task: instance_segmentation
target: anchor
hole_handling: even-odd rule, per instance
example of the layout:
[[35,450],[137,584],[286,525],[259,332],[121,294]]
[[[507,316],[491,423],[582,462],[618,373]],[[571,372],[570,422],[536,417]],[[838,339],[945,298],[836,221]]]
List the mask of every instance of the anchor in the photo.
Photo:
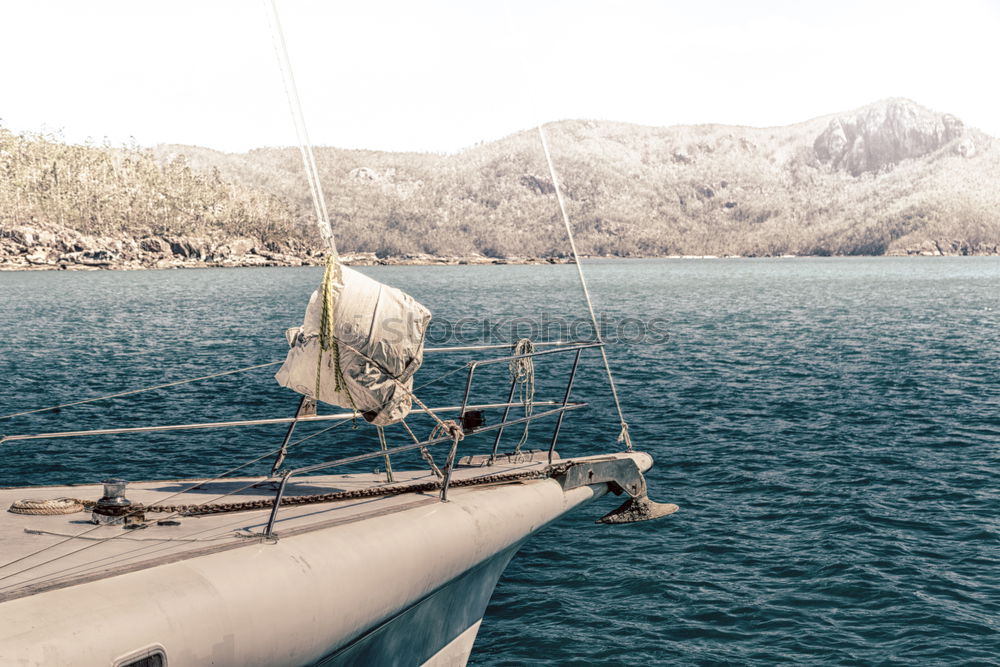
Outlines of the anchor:
[[621,505],[596,521],[596,523],[611,524],[631,523],[655,519],[670,515],[680,509],[676,504],[655,502],[649,499],[645,478],[635,461],[631,458],[614,458],[608,457],[576,462],[557,478],[564,490],[601,483],[608,484],[609,490],[617,495],[628,494],[629,498]]

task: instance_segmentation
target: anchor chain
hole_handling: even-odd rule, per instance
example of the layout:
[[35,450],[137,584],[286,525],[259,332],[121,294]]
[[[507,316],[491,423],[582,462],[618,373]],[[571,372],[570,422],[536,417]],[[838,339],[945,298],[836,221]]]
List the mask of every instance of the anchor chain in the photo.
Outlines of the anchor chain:
[[[390,487],[373,487],[305,496],[291,496],[282,498],[280,506],[295,506],[339,501],[435,491],[440,490],[442,484],[440,480]],[[167,506],[161,505],[139,506],[142,511],[157,513],[158,512],[177,513],[187,516],[194,516],[243,511],[269,509],[273,506],[273,499],[206,505],[193,505]],[[466,487],[532,479],[542,479],[563,474],[570,464],[563,464],[540,471],[531,471],[516,473],[501,473],[451,482],[450,487]]]
[[[392,486],[373,487],[303,496],[289,496],[281,498],[281,506],[292,506],[325,503],[330,502],[435,491],[440,490],[442,485],[440,480]],[[234,512],[269,509],[273,506],[274,501],[270,499],[227,503],[171,505],[155,504],[149,505],[137,504],[132,506],[129,513],[138,514],[145,512],[177,514],[185,516],[198,516]],[[545,470],[500,473],[467,479],[451,481],[450,487],[467,487],[515,481],[555,477],[565,473],[572,463],[549,466]],[[63,499],[82,505],[84,509],[91,509],[97,502],[92,500],[71,499]]]

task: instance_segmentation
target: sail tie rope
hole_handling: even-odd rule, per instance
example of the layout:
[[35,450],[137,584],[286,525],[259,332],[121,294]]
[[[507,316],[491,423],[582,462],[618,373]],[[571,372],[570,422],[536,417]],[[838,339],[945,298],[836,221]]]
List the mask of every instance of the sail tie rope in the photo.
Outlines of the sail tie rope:
[[315,398],[320,401],[321,382],[324,354],[329,354],[334,376],[334,391],[347,394],[351,407],[356,413],[358,409],[345,379],[341,363],[340,350],[335,333],[335,318],[334,285],[339,273],[339,265],[335,256],[330,254],[327,258],[322,284],[320,297],[322,303],[319,336],[320,352],[317,357],[317,364]]
[[[537,127],[551,178],[577,270],[579,279],[586,302],[597,342],[604,343],[576,246],[562,191],[551,155],[543,125],[540,123]],[[609,384],[610,389],[619,418],[621,428],[617,441],[625,443],[626,451],[632,451],[632,444],[627,423],[622,410],[614,379],[605,349],[603,345],[599,348]]]

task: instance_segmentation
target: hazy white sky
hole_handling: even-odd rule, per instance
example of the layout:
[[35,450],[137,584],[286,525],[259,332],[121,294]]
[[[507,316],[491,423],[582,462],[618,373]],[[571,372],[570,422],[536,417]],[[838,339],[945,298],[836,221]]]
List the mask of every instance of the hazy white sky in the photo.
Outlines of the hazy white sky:
[[[1000,0],[783,2],[696,1],[440,0],[278,0],[310,132],[315,144],[395,150],[452,151],[547,121],[568,118],[608,119],[655,125],[712,122],[762,126],[786,124],[896,96],[908,97],[932,109],[954,113],[967,123],[1000,137],[1000,94],[995,69],[1000,60]],[[0,124],[14,131],[61,130],[69,141],[134,139],[141,144],[188,143],[232,151],[295,143],[263,5],[253,0],[102,0],[16,0],[4,3],[0,61]]]

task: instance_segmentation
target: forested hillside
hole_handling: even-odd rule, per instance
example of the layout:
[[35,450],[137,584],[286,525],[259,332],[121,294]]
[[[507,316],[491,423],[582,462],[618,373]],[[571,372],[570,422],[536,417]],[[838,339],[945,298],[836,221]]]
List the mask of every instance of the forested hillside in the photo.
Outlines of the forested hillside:
[[[1000,148],[995,140],[949,115],[931,112],[907,100],[896,99],[778,129],[708,125],[659,128],[595,121],[562,121],[545,126],[581,252],[596,256],[940,253],[997,253],[1000,246]],[[6,227],[49,222],[86,234],[169,237],[250,238],[283,250],[315,246],[307,192],[297,149],[261,149],[235,155],[189,146],[161,146],[155,149],[70,146],[51,137],[17,136],[0,130],[0,220]],[[389,256],[422,253],[441,256],[561,256],[568,248],[536,131],[527,131],[451,155],[380,152],[317,148],[317,160],[341,250],[367,251]]]
[[[928,111],[907,100],[888,100],[865,108],[787,127],[762,129],[713,125],[659,128],[607,122],[565,121],[546,126],[582,253],[605,255],[733,254],[738,255],[815,254],[878,254],[945,243],[967,252],[995,252],[1000,240],[1000,152],[994,140],[951,116]],[[528,131],[451,156],[319,149],[318,161],[342,246],[349,250],[371,250],[387,255],[419,251],[432,254],[547,255],[564,253],[567,247],[536,131]],[[296,150],[261,149],[240,156],[187,147],[160,147],[161,156],[183,154],[200,169],[218,168],[223,175],[307,206],[306,191]]]

